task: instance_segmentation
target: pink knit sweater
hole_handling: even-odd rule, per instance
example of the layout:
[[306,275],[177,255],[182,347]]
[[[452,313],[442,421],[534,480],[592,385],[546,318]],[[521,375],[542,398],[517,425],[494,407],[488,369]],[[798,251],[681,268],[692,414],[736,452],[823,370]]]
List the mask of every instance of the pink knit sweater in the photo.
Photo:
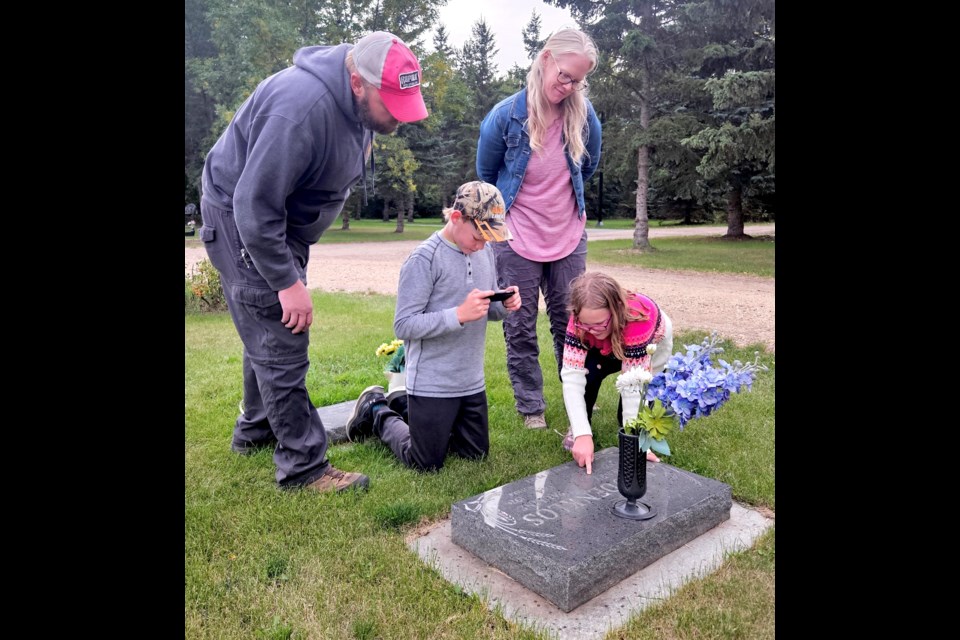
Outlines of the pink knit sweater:
[[[628,304],[630,308],[640,310],[648,319],[644,321],[628,321],[624,329],[623,336],[625,357],[621,370],[626,371],[638,366],[651,371],[651,356],[647,354],[646,347],[651,343],[659,343],[664,337],[664,325],[659,307],[649,298],[641,294],[628,294]],[[574,318],[571,314],[566,330],[563,360],[563,366],[575,369],[585,369],[586,352],[591,348],[599,348],[602,355],[609,355],[612,351],[612,344],[609,338],[600,340],[590,333],[585,333],[581,342],[574,325]]]
[[[628,304],[631,308],[641,310],[648,319],[640,321],[628,321],[624,330],[624,356],[621,371],[626,371],[638,366],[654,374],[663,370],[671,355],[672,345],[672,322],[651,299],[641,294],[628,294]],[[573,437],[592,433],[587,415],[584,397],[586,372],[585,361],[589,349],[597,347],[604,356],[613,352],[610,339],[599,340],[588,332],[580,340],[574,325],[574,317],[571,315],[567,325],[561,373],[564,400]],[[656,344],[657,348],[652,355],[647,352],[649,344]]]

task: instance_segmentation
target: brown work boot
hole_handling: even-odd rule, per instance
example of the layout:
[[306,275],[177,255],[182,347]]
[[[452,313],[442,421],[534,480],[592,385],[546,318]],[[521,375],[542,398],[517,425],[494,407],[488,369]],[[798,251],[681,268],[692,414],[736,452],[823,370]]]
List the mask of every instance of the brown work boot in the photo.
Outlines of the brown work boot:
[[524,415],[523,419],[524,425],[527,429],[547,429],[547,424],[543,413],[536,414]]
[[338,493],[349,489],[354,489],[367,488],[369,484],[369,479],[366,475],[359,473],[341,471],[329,465],[321,477],[305,487],[320,492],[334,491]]

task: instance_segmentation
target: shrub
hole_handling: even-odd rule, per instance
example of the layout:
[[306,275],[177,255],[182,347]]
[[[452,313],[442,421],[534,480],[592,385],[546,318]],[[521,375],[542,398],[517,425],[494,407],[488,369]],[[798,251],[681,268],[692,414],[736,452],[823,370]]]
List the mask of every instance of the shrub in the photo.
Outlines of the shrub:
[[[189,299],[185,300],[185,306],[192,306],[201,311],[222,311],[227,309],[226,303],[221,284],[219,272],[213,266],[209,259],[203,259],[192,268],[190,275],[185,278]],[[193,305],[188,304],[192,301]]]

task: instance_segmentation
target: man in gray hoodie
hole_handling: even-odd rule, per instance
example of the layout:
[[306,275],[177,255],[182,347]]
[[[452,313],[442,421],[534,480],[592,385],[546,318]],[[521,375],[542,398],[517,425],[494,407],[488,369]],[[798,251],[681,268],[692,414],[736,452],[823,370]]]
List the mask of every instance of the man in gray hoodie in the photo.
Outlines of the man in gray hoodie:
[[218,270],[229,310],[243,344],[243,399],[233,435],[232,450],[243,455],[275,443],[276,482],[283,488],[305,486],[322,492],[367,487],[367,475],[339,471],[328,462],[326,433],[307,392],[309,328],[313,320],[312,302],[305,283],[309,249],[336,218],[364,169],[374,133],[391,133],[402,122],[414,122],[428,116],[420,90],[421,70],[418,60],[402,40],[387,32],[374,32],[353,45],[303,47],[294,54],[294,65],[265,79],[239,109],[207,157],[202,176],[201,236],[212,264]]

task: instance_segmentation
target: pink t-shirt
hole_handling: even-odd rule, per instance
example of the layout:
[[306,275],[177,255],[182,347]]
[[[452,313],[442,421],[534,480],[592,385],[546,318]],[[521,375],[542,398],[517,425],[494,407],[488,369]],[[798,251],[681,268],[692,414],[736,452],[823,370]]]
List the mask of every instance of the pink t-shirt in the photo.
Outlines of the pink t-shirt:
[[551,262],[569,256],[579,243],[586,225],[586,216],[578,217],[578,206],[561,140],[562,118],[557,118],[548,130],[541,152],[532,152],[519,190],[506,218],[508,227],[515,238],[509,244],[516,253],[529,260],[540,262]]

